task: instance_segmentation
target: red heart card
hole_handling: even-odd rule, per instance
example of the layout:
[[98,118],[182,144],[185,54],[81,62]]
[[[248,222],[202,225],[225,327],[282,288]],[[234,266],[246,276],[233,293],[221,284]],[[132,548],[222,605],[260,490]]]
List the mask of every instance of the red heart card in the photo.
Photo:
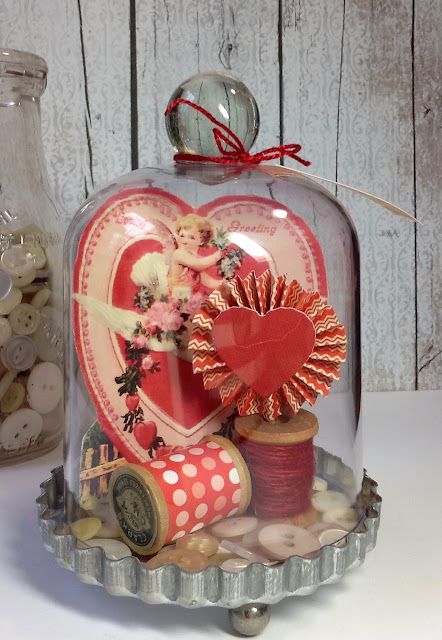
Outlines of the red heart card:
[[[290,278],[296,278],[307,290],[319,290],[325,298],[327,293],[324,263],[318,242],[305,223],[282,205],[272,200],[250,196],[221,198],[196,209],[169,193],[158,189],[142,187],[122,192],[106,201],[94,214],[82,233],[75,264],[73,290],[75,302],[73,306],[75,342],[80,365],[101,426],[125,457],[131,461],[150,460],[151,451],[144,449],[133,433],[136,422],[154,423],[158,437],[168,445],[187,445],[216,430],[232,409],[221,404],[218,393],[204,390],[201,377],[192,373],[191,357],[186,348],[192,317],[204,298],[225,279],[237,275],[244,277],[253,270],[258,276],[269,268],[273,274],[285,273]],[[265,326],[273,331],[282,319],[269,315]],[[297,363],[308,348],[304,347],[290,366]],[[263,382],[254,382],[262,389]],[[279,216],[272,216],[276,208]]]

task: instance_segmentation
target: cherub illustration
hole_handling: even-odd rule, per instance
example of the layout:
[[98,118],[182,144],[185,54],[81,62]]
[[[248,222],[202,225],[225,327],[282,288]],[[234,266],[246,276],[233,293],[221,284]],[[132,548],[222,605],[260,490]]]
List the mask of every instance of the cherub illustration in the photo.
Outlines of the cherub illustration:
[[[215,265],[220,264],[218,271],[224,277],[223,259],[229,261],[229,253],[225,245],[217,245],[216,229],[207,219],[194,214],[189,214],[180,218],[176,224],[175,248],[170,252],[161,253],[155,252],[145,254],[133,266],[130,277],[138,289],[134,302],[135,311],[120,308],[89,296],[77,294],[74,297],[80,305],[112,331],[122,336],[125,340],[154,351],[172,351],[178,348],[185,351],[191,319],[206,296],[223,282],[223,277],[217,278],[206,272]],[[227,264],[232,272],[241,265],[242,256],[234,249],[234,258]],[[200,248],[213,248],[212,253],[205,255],[199,255]],[[223,234],[223,242],[228,243]]]

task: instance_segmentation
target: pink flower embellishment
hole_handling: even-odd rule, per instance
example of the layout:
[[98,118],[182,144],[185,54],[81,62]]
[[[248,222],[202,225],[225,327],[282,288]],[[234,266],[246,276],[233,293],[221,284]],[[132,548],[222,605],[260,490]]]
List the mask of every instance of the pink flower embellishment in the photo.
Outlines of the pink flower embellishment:
[[182,308],[182,313],[187,314],[192,318],[201,305],[206,296],[201,292],[197,292],[192,294],[188,300],[183,303]]
[[133,341],[133,343],[134,347],[138,349],[147,348],[148,346],[148,339],[145,335],[141,334],[138,334]]
[[174,300],[170,300],[169,302],[155,301],[146,314],[146,320],[147,326],[154,325],[160,329],[161,331],[170,332],[178,331],[183,324],[184,321],[178,308],[178,301]]
[[154,365],[154,361],[152,357],[149,355],[148,355],[144,357],[141,364],[141,368],[145,371],[149,371],[152,367]]

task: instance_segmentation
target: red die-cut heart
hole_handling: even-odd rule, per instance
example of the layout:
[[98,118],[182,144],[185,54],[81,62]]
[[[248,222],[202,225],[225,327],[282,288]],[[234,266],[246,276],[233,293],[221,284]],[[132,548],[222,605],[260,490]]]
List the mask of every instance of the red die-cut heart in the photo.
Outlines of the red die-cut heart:
[[313,323],[303,312],[290,308],[278,308],[261,315],[251,309],[240,307],[232,307],[219,314],[214,322],[213,339],[218,353],[232,371],[246,384],[262,397],[266,397],[274,392],[289,380],[291,376],[303,366],[312,352],[315,344],[315,331]]

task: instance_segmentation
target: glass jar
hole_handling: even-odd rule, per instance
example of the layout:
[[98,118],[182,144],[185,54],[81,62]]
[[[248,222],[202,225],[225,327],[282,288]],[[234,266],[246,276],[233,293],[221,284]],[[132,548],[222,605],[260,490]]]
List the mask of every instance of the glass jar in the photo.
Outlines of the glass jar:
[[[255,140],[259,119],[255,101],[243,84],[219,74],[202,74],[187,81],[175,92],[167,126],[179,154],[175,166],[143,169],[124,176],[86,202],[71,223],[66,239],[67,388],[66,407],[68,438],[65,454],[66,519],[83,543],[107,547],[100,532],[112,528],[132,550],[152,568],[174,562],[190,572],[214,564],[234,572],[252,562],[280,562],[294,555],[311,557],[327,544],[341,544],[361,520],[360,397],[359,258],[355,229],[338,199],[306,177],[288,175],[282,166],[205,163],[202,154],[231,157],[225,125],[233,129],[247,150]],[[221,124],[207,123],[204,114],[179,100],[194,102],[197,96],[205,96],[204,106]],[[226,134],[219,144],[208,143],[216,128]]]
[[9,49],[0,49],[0,367],[0,464],[34,457],[55,447],[61,438],[63,424],[62,321],[62,238],[59,218],[51,196],[43,153],[40,113],[40,97],[46,88],[47,66],[44,60],[37,55]]

